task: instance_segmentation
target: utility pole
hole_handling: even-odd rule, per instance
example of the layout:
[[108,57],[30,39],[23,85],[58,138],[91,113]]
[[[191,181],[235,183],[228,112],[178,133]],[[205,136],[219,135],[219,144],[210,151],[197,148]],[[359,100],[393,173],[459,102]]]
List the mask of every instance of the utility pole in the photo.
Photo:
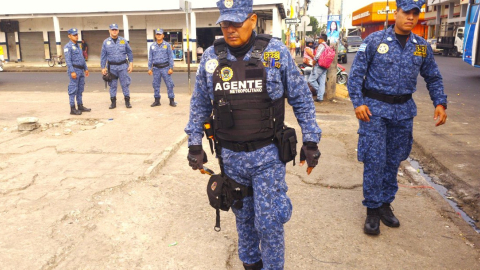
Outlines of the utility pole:
[[[330,44],[334,48],[336,53],[334,59],[327,72],[327,80],[325,89],[325,93],[324,100],[331,100],[335,98],[336,94],[336,81],[337,65],[338,45],[335,41]],[[337,16],[341,15],[342,0],[329,0],[328,7],[328,13],[329,17],[337,15]],[[340,43],[340,40],[336,41]]]

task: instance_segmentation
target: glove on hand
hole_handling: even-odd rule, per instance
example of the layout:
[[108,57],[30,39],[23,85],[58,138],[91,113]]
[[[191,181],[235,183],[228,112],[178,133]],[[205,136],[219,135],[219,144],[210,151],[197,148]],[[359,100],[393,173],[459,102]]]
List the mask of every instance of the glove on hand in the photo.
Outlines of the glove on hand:
[[304,142],[300,153],[300,162],[304,161],[306,160],[308,167],[315,167],[318,163],[318,161],[321,155],[320,151],[319,151],[317,143],[311,142]]
[[205,152],[203,151],[202,146],[199,145],[189,146],[189,152],[187,156],[187,160],[189,161],[189,165],[191,168],[195,170],[199,169],[203,169],[203,164],[208,162],[207,156]]

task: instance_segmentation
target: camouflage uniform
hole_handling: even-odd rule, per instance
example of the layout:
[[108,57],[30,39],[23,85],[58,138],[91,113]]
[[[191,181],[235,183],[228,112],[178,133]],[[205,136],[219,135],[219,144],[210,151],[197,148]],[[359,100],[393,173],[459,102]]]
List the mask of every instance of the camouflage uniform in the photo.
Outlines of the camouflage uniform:
[[[170,74],[168,74],[169,69],[173,69],[174,66],[173,53],[171,46],[168,42],[164,41],[160,44],[156,42],[150,46],[148,62],[148,69],[153,71],[153,81],[152,85],[154,90],[154,98],[160,98],[160,88],[162,77],[165,82],[167,88],[168,98],[174,98],[175,96],[173,91],[174,85],[172,78]],[[162,64],[164,63],[168,63],[168,66],[161,68],[159,68],[152,65],[156,64]],[[164,34],[162,29],[157,29],[156,33]]]
[[[71,41],[65,45],[64,50],[65,59],[67,66],[67,73],[70,79],[68,87],[68,91],[70,106],[75,106],[75,98],[78,104],[83,104],[82,95],[84,91],[85,79],[85,72],[88,68],[84,59],[81,48],[76,44]],[[75,35],[78,33],[77,30],[72,28],[73,29],[67,30],[69,34]],[[75,72],[77,76],[75,80],[71,76],[71,72]],[[81,66],[83,68],[78,68]]]

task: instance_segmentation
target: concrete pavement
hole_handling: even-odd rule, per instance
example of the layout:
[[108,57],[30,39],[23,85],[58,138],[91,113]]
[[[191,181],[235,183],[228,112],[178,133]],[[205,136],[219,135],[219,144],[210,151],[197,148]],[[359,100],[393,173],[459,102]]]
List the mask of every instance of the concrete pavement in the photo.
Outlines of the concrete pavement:
[[[108,110],[108,93],[84,92],[84,103],[93,110],[78,116],[70,116],[67,93],[25,92],[20,90],[13,92],[0,92],[0,225],[3,229],[0,238],[0,260],[4,269],[242,269],[237,252],[237,241],[233,213],[221,212],[222,232],[214,232],[215,212],[209,205],[205,190],[208,177],[190,169],[186,161],[187,145],[183,129],[188,120],[189,94],[177,94],[178,107],[172,108],[162,98],[162,106],[151,108],[152,94],[132,94],[132,109],[126,109],[120,92],[116,110]],[[338,98],[335,102],[316,103],[318,121],[324,133],[320,146],[322,156],[319,165],[308,177],[304,168],[288,164],[287,181],[294,209],[293,217],[286,225],[286,269],[480,269],[479,237],[434,190],[430,189],[406,163],[399,176],[400,190],[393,206],[402,226],[395,229],[381,225],[381,236],[373,237],[363,234],[365,210],[362,204],[362,164],[356,161],[357,124],[350,101]],[[24,116],[37,116],[43,126],[31,132],[17,132],[16,118]],[[288,105],[286,121],[300,133],[291,109]],[[208,167],[218,172],[218,165],[210,153]]]

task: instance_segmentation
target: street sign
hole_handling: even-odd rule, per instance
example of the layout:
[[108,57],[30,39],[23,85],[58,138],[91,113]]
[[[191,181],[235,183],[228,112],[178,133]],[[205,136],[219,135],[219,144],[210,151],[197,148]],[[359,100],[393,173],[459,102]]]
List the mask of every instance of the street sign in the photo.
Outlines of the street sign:
[[310,17],[308,16],[302,16],[301,20],[302,26],[305,21],[306,25],[309,25],[310,23]]
[[286,24],[298,24],[302,21],[300,19],[296,18],[286,18],[285,21]]

